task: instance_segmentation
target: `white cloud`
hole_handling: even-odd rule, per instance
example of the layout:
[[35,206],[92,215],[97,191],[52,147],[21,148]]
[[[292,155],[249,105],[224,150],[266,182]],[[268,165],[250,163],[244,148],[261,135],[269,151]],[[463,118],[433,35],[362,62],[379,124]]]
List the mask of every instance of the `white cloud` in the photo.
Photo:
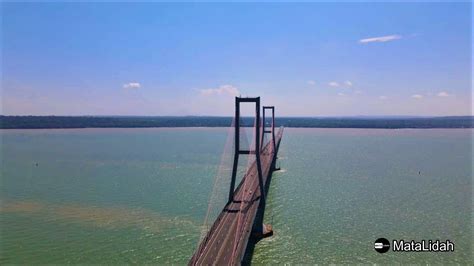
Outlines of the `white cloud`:
[[444,91],[441,92],[440,91],[437,95],[437,96],[442,97],[447,97],[451,95]]
[[345,85],[350,86],[348,87],[352,87],[352,85],[353,85],[351,81],[345,81]]
[[313,80],[309,80],[308,79],[307,84],[311,85],[315,85],[317,83]]
[[415,94],[411,96],[412,98],[419,99],[423,98],[423,96],[419,94]]
[[137,89],[141,87],[141,84],[138,82],[128,82],[130,83],[123,84],[123,88],[130,89]]
[[361,90],[357,90],[356,89],[355,94],[361,94],[363,92]]
[[328,83],[329,86],[334,87],[339,87],[339,83],[334,81],[332,81]]
[[388,97],[383,95],[378,97],[380,98],[378,99],[382,100],[386,100]]
[[347,94],[341,93],[336,94],[339,96],[345,96]]
[[225,95],[236,96],[240,95],[240,91],[235,87],[231,85],[222,85],[217,88],[205,89],[200,90],[201,95],[209,96],[210,95]]
[[386,35],[388,36],[384,36],[367,38],[359,40],[359,43],[364,44],[370,43],[373,42],[386,42],[395,40],[400,39],[403,37],[400,35]]

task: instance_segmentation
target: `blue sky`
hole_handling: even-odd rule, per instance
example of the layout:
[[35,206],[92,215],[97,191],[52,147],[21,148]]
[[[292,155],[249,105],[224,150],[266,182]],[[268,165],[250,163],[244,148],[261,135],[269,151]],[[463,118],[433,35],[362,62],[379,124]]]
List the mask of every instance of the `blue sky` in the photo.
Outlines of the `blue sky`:
[[2,3],[2,115],[208,115],[229,116],[233,114],[233,99],[234,95],[261,96],[264,104],[275,105],[279,116],[423,115],[471,115],[471,3],[259,3],[140,3],[59,3],[25,4]]

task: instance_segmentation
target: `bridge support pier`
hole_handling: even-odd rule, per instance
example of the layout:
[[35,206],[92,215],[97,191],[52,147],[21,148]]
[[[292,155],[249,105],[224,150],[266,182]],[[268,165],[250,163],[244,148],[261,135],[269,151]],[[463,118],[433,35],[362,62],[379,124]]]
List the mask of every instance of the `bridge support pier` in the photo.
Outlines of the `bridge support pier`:
[[269,237],[273,235],[273,229],[271,224],[261,224],[261,228],[259,228],[253,231],[252,233],[252,237],[256,238],[257,241],[263,238],[265,238]]

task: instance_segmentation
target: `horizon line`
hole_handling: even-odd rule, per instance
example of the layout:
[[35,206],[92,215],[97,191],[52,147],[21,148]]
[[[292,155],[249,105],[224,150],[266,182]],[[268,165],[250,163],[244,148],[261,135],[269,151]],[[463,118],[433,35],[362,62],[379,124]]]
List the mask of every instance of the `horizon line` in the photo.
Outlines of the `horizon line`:
[[[25,114],[20,115],[8,114],[9,115],[0,114],[0,117],[74,117],[72,118],[81,117],[113,118],[115,117],[117,118],[134,117],[138,118],[143,117],[173,117],[178,118],[185,117],[222,118],[231,118],[234,116],[227,116],[205,115],[56,115],[52,114],[46,115],[23,115]],[[434,118],[457,117],[469,117],[474,118],[474,114],[469,114],[465,115],[334,115],[302,116],[277,116],[274,118]],[[241,116],[244,118],[250,118],[254,116]]]

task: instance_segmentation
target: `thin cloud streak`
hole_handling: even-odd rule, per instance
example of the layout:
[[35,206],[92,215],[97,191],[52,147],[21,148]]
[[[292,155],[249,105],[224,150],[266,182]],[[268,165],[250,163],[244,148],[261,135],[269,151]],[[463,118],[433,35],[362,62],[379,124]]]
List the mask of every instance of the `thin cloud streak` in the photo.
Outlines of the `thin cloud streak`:
[[240,91],[234,86],[230,85],[222,85],[217,88],[204,89],[200,90],[200,94],[205,96],[216,95],[225,95],[236,96],[240,95]]
[[359,40],[359,43],[364,44],[375,42],[387,42],[397,40],[402,38],[402,36],[400,35],[387,35],[389,36],[384,36],[367,38]]
[[130,83],[123,84],[123,88],[128,89],[137,89],[141,87],[141,84],[138,82],[128,82]]

